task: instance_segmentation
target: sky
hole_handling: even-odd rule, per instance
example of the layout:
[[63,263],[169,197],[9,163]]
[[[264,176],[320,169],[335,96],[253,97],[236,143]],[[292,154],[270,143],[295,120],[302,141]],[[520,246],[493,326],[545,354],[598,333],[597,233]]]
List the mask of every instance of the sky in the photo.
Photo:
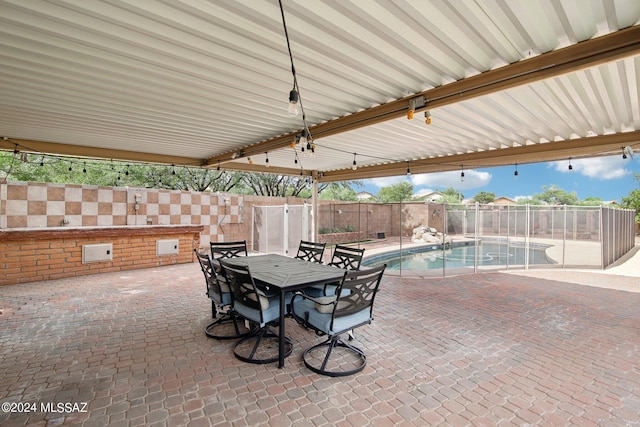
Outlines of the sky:
[[640,174],[640,153],[633,158],[623,159],[621,155],[614,156],[571,160],[572,170],[569,170],[569,160],[531,164],[517,165],[518,176],[514,176],[515,166],[511,166],[465,170],[464,182],[460,178],[460,171],[425,174],[416,174],[364,180],[363,186],[354,188],[357,192],[366,191],[374,195],[382,188],[409,179],[413,185],[415,195],[421,195],[452,187],[463,194],[465,198],[471,198],[481,191],[495,193],[496,197],[508,197],[515,200],[544,192],[543,186],[555,186],[569,193],[575,192],[580,201],[588,197],[596,197],[606,201],[620,201],[632,191],[640,188],[633,174]]

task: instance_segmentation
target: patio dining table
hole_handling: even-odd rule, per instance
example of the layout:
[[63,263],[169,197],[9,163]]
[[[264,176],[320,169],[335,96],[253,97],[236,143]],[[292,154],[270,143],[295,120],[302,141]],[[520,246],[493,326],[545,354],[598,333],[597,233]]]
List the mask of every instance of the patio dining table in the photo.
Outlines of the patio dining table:
[[230,258],[224,260],[229,264],[243,266],[248,266],[252,276],[257,284],[265,285],[278,290],[280,298],[279,327],[279,368],[284,367],[285,339],[285,294],[314,285],[322,285],[342,280],[346,270],[331,266],[302,260],[277,254],[266,254],[253,256]]

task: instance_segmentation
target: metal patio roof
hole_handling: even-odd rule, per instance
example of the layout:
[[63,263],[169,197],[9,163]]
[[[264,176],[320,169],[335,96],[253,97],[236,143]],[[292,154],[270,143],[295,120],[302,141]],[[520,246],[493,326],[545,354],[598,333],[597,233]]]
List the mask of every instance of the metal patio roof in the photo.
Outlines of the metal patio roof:
[[[322,182],[404,174],[408,167],[415,173],[617,154],[626,146],[640,150],[640,3],[636,0],[422,0],[282,1],[302,105],[315,146],[315,152],[301,151],[305,144],[290,145],[303,128],[302,115],[290,118],[285,111],[293,78],[278,0],[231,1],[178,0],[0,0],[0,145],[2,149],[125,160],[318,176]],[[406,119],[411,100],[417,104],[414,119]],[[426,125],[424,111],[429,111],[433,123]]]

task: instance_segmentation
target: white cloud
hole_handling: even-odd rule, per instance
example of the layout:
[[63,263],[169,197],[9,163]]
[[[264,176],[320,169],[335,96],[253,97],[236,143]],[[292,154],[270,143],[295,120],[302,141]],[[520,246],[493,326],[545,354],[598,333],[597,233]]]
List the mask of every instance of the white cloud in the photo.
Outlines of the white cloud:
[[380,188],[386,187],[397,184],[401,182],[406,180],[406,176],[395,176],[391,177],[387,177],[375,178],[365,181],[365,184],[370,183]]
[[561,161],[549,163],[549,167],[551,167],[562,173],[578,173],[589,178],[595,178],[601,180],[608,180],[620,178],[632,173],[625,168],[628,164],[628,160],[622,159],[622,156],[610,156],[608,157],[602,157],[583,159],[577,159],[571,160],[572,171],[568,169],[569,161]]
[[381,188],[397,184],[410,178],[410,180],[414,187],[428,187],[431,189],[422,188],[415,194],[422,194],[434,191],[433,188],[445,189],[452,188],[460,191],[477,188],[485,186],[491,181],[492,175],[488,172],[472,170],[464,170],[465,178],[462,182],[460,175],[461,171],[453,171],[423,174],[413,174],[409,177],[405,175],[400,176],[376,178],[371,179],[365,182],[365,184],[369,183]]
[[485,186],[491,181],[492,175],[488,172],[472,170],[464,170],[465,179],[461,182],[461,171],[452,171],[437,173],[412,175],[412,183],[416,186],[428,186],[434,188],[446,189],[451,187],[457,190],[465,190],[477,188]]

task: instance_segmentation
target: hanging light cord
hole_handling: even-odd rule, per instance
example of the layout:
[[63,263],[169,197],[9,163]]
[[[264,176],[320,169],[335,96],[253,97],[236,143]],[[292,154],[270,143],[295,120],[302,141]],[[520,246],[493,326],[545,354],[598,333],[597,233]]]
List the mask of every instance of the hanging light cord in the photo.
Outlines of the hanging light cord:
[[290,44],[288,32],[286,24],[284,11],[282,3],[282,0],[279,0],[279,5],[281,13],[283,26],[291,65],[291,71],[293,76],[294,84],[294,89],[298,94],[298,98],[302,115],[303,124],[304,128],[307,132],[307,137],[310,142],[313,140],[306,121],[306,117],[301,94],[298,85],[297,79],[292,52]]

